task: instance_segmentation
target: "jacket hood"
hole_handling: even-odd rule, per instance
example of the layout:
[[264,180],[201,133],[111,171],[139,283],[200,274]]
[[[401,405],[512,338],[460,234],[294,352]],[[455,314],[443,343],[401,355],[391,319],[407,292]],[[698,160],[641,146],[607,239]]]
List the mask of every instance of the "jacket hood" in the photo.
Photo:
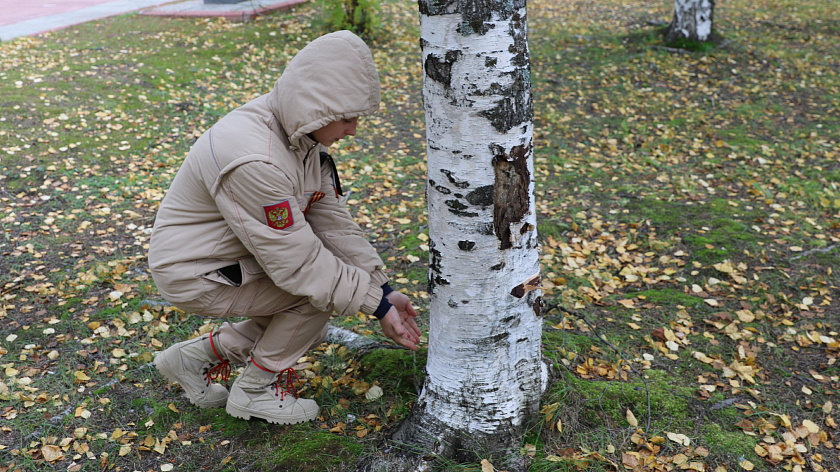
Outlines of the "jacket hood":
[[300,147],[300,138],[334,121],[373,114],[379,107],[381,97],[379,76],[369,49],[361,38],[349,31],[344,30],[321,36],[304,47],[289,63],[269,95],[269,107],[289,137],[290,144]]

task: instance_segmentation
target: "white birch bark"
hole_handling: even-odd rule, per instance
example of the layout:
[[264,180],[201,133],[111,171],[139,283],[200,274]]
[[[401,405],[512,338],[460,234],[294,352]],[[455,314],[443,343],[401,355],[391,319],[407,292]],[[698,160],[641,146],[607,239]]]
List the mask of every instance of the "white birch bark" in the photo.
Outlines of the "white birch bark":
[[[539,314],[539,264],[535,214],[532,148],[533,127],[524,0],[420,0],[422,58],[424,66],[424,100],[427,132],[429,229],[431,258],[429,347],[426,382],[412,414],[393,439],[395,443],[409,443],[424,455],[447,456],[518,448],[527,421],[537,419],[540,399],[548,378],[541,356],[542,321]],[[514,463],[505,470],[520,469]]]
[[699,41],[704,41],[708,40],[711,34],[713,25],[713,13],[715,4],[714,0],[675,0],[674,15],[671,23],[666,34],[666,41],[673,41],[677,39],[689,39]]

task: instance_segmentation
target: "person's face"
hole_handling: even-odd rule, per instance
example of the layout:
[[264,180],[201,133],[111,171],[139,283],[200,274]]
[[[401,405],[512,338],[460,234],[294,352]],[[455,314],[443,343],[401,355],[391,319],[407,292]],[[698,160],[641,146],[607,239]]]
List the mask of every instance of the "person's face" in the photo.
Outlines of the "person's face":
[[358,122],[358,118],[353,118],[351,119],[345,119],[332,122],[319,129],[312,132],[312,136],[321,144],[328,147],[339,140],[347,136],[354,136],[356,133],[356,129]]

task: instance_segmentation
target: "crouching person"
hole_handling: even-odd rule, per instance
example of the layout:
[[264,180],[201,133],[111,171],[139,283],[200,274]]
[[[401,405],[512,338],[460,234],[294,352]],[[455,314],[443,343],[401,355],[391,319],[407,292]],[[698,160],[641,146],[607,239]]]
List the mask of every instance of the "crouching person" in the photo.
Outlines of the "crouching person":
[[[246,321],[224,322],[212,333],[171,346],[156,356],[154,365],[170,381],[180,384],[193,404],[203,407],[226,407],[227,413],[243,419],[262,418],[272,423],[291,424],[316,419],[319,408],[314,400],[297,398],[293,366],[306,351],[324,341],[331,313],[346,316],[360,312],[378,317],[384,334],[402,346],[415,350],[421,334],[413,318],[417,315],[407,296],[391,289],[380,258],[346,208],[335,163],[326,151],[331,144],[355,132],[359,117],[375,113],[380,103],[380,82],[370,51],[362,40],[346,30],[315,39],[292,59],[272,90],[226,115],[196,141],[171,184],[157,214],[148,257],[154,281],[163,297],[188,313],[215,318],[246,317]],[[246,364],[229,391],[215,380],[229,376],[231,364]]]

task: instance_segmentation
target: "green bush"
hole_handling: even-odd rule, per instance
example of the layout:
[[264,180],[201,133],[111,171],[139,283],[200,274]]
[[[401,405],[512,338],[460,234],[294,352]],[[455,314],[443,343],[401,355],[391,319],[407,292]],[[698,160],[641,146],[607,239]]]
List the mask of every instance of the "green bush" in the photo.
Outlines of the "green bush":
[[346,29],[362,36],[369,37],[374,35],[380,24],[380,18],[379,13],[381,9],[379,0],[323,0],[323,10],[326,16],[326,28],[330,30],[341,30]]

